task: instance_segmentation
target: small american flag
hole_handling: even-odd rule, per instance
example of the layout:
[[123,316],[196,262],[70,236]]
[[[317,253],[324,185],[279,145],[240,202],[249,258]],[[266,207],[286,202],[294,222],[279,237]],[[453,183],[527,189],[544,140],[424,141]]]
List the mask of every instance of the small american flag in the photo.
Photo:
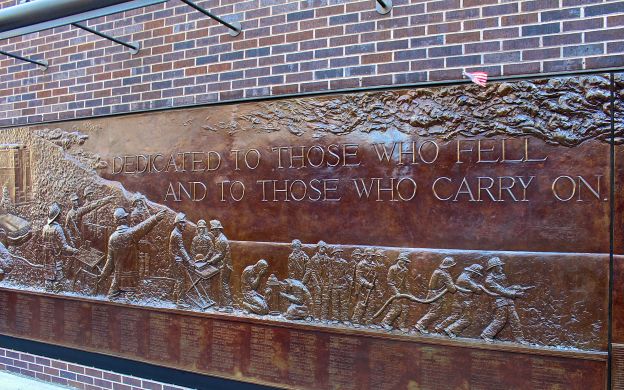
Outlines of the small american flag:
[[474,83],[480,86],[485,87],[487,82],[488,74],[485,72],[467,72],[463,71],[463,75],[468,78]]

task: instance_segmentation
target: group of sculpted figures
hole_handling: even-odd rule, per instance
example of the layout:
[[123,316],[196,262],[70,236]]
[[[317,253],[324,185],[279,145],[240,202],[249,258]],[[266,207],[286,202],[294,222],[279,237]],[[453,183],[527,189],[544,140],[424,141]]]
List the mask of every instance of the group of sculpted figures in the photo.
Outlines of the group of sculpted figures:
[[[108,238],[105,259],[99,275],[94,275],[97,279],[93,293],[97,292],[101,285],[112,275],[112,280],[107,295],[110,299],[135,292],[142,277],[148,276],[149,260],[153,256],[157,246],[150,240],[149,234],[155,226],[165,218],[167,211],[163,210],[151,215],[144,195],[138,194],[133,200],[133,207],[130,213],[123,207],[116,207],[113,213],[114,229]],[[169,238],[168,252],[171,262],[167,279],[173,282],[173,299],[180,308],[188,307],[184,299],[188,289],[188,280],[192,281],[195,274],[208,278],[219,276],[220,295],[219,306],[228,311],[232,310],[232,294],[230,288],[230,277],[232,270],[232,264],[229,243],[223,232],[223,227],[218,219],[210,221],[210,231],[205,221],[201,220],[197,223],[197,233],[188,252],[185,246],[183,236],[188,221],[183,213],[177,213]],[[109,203],[114,197],[107,197],[97,200],[86,198],[84,204],[80,206],[79,197],[75,194],[71,196],[72,208],[68,211],[63,225],[59,222],[61,214],[61,206],[57,203],[52,204],[49,209],[47,222],[42,231],[44,260],[45,285],[48,290],[57,292],[61,290],[65,279],[63,258],[69,256],[78,256],[81,252],[88,251],[83,238],[85,226],[83,219],[86,215]],[[94,259],[93,267],[98,265],[98,259]]]
[[[476,297],[484,293],[494,298],[494,315],[490,323],[481,333],[480,337],[491,343],[507,324],[516,342],[525,343],[514,300],[525,296],[528,289],[533,288],[509,284],[504,269],[504,262],[498,257],[491,257],[485,265],[473,264],[465,268],[454,282],[450,270],[458,264],[452,256],[444,257],[430,278],[426,297],[420,298],[411,295],[409,268],[411,261],[408,253],[401,253],[387,270],[385,286],[380,286],[379,279],[384,270],[386,257],[382,250],[373,248],[353,249],[350,262],[343,257],[343,249],[331,247],[322,241],[317,244],[315,253],[310,258],[299,240],[294,240],[288,260],[288,278],[280,282],[273,274],[268,278],[263,296],[260,291],[260,279],[267,272],[268,264],[264,259],[244,269],[241,282],[245,310],[260,315],[267,314],[272,308],[279,309],[279,298],[286,301],[284,317],[293,320],[317,320],[356,326],[382,327],[390,331],[396,327],[405,332],[409,332],[410,301],[428,305],[428,310],[415,324],[414,329],[421,334],[438,333],[454,338],[460,335],[471,323],[472,310],[477,303]],[[382,306],[373,313],[372,296],[388,291],[390,296]],[[381,325],[375,325],[374,320],[383,315]],[[450,304],[450,314],[447,308]]]
[[[460,335],[472,322],[474,307],[483,293],[494,298],[493,319],[480,335],[485,341],[493,341],[507,324],[516,342],[525,343],[514,300],[525,296],[528,287],[509,284],[500,257],[490,257],[485,265],[473,264],[464,268],[455,281],[450,272],[457,264],[453,257],[444,257],[431,275],[426,296],[412,296],[410,284],[410,258],[408,253],[400,253],[392,265],[385,269],[388,259],[383,250],[370,247],[353,249],[349,260],[345,258],[343,249],[319,242],[310,257],[299,240],[292,241],[292,251],[288,257],[288,276],[280,281],[274,273],[267,277],[269,262],[263,259],[243,269],[240,280],[241,304],[235,305],[231,289],[232,260],[230,246],[220,220],[211,220],[208,225],[204,220],[197,221],[195,237],[187,250],[183,236],[189,222],[183,213],[177,213],[169,235],[167,255],[169,260],[168,276],[160,278],[172,281],[172,298],[178,308],[188,308],[190,303],[202,310],[212,306],[221,311],[231,312],[238,306],[248,313],[259,315],[280,315],[289,320],[319,321],[358,327],[364,326],[409,332],[410,328],[422,334],[433,332],[454,338]],[[112,276],[107,296],[111,300],[123,295],[132,295],[137,289],[142,278],[148,277],[149,259],[154,256],[155,246],[149,236],[150,231],[166,217],[164,210],[151,214],[144,196],[138,194],[132,201],[132,211],[117,206],[113,212],[114,230],[109,234],[105,254],[90,265],[97,265],[101,259],[103,266],[93,266],[95,282],[94,293]],[[77,257],[81,251],[88,250],[84,229],[86,216],[112,201],[113,197],[94,199],[92,190],[87,187],[83,203],[76,194],[71,196],[72,206],[61,225],[61,206],[55,203],[50,206],[47,221],[42,232],[45,283],[46,289],[57,292],[63,289],[64,269],[69,269],[62,259],[69,256]],[[413,302],[429,306],[425,314],[411,327],[408,321]],[[381,297],[387,297],[385,303],[380,302]]]

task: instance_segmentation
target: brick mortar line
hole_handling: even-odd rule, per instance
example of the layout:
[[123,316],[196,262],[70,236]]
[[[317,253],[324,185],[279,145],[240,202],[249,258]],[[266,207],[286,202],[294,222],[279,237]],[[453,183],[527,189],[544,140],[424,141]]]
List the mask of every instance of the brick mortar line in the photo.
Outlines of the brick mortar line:
[[[523,24],[471,30],[460,32],[421,34],[412,36],[412,38],[419,37],[428,37],[441,35],[446,36],[481,31],[479,32],[494,31],[506,28],[533,27],[542,25],[544,23],[532,23],[528,24]],[[329,39],[334,38],[380,33],[391,31],[392,32],[398,29],[406,29],[407,27],[393,28],[379,29],[357,33],[346,34],[317,38],[313,38],[312,40],[327,38]],[[546,34],[548,35],[565,34],[586,31],[598,31],[605,29],[618,28],[623,26],[615,26],[584,30],[571,30],[565,31],[561,30],[561,25],[567,21],[554,21],[547,24],[560,23],[560,30],[558,33]],[[227,44],[234,44],[243,41],[250,41],[256,39],[260,39],[261,36],[237,41],[235,40],[227,42],[220,42],[203,47],[212,47]],[[278,35],[287,37],[287,35],[306,32],[314,32],[326,28],[322,27],[320,28],[313,28],[305,30],[299,30]],[[603,25],[607,25],[607,19],[612,16],[623,16],[624,12],[620,13],[612,14],[600,17],[603,21]],[[140,40],[143,42],[152,39],[164,38],[172,35],[162,35]],[[61,49],[62,48],[52,48],[51,50],[35,53],[42,54]],[[281,43],[277,45],[305,42],[310,40],[298,41]],[[209,38],[215,36],[207,36],[189,39],[195,41],[204,38]],[[80,44],[101,42],[97,37],[91,41]],[[253,48],[271,47],[276,45],[266,45],[264,46],[257,46]],[[97,49],[105,49],[116,46],[102,46]],[[391,38],[370,42],[379,42],[392,40]],[[165,43],[162,45],[179,43],[184,41],[173,42]],[[590,19],[573,19],[577,21],[591,20]],[[202,31],[199,29],[189,31],[191,32]],[[600,18],[590,18],[594,20]],[[273,37],[270,35],[265,38]],[[145,30],[144,32],[154,30]],[[28,47],[21,50],[29,49]]]
[[[257,86],[232,90],[233,89],[224,89],[217,91],[210,91],[193,94],[177,95],[146,100],[141,100],[142,103],[153,102],[164,100],[171,100],[177,97],[193,97],[193,101],[196,101],[198,97],[204,96],[211,93],[217,93],[235,91],[244,91],[262,88],[270,88],[285,85],[283,82],[278,84],[269,84],[261,86]],[[363,76],[330,78],[317,80],[307,80],[303,82],[293,83],[299,85],[320,82],[330,82],[334,81],[359,79],[374,78],[380,76],[391,76],[404,74],[407,72],[390,72],[388,73],[378,74],[367,76]],[[138,103],[136,100],[129,102],[122,102],[105,106],[89,107],[80,107],[81,110],[115,106],[129,104]],[[462,67],[451,67],[443,69],[445,71],[453,71],[477,67],[477,65]],[[519,65],[523,64],[516,62],[493,64],[489,67],[493,67],[514,64]],[[83,102],[101,99],[103,98],[90,98],[92,99],[77,100],[71,102]],[[424,69],[421,71],[429,73],[439,71],[439,69]],[[50,110],[36,112],[36,114],[45,114],[53,111]],[[501,74],[505,74],[504,69],[501,69]],[[582,59],[585,57],[577,57],[573,59]],[[585,63],[581,69],[586,69]],[[43,107],[38,106],[33,108],[38,109]],[[592,58],[598,58],[602,56],[589,57]],[[59,103],[66,105],[68,103]],[[75,110],[66,110],[69,111],[77,111]],[[547,61],[539,61],[543,63]],[[43,108],[48,107],[44,105]]]
[[[162,382],[147,379],[113,372],[96,368],[41,356],[4,348],[0,348],[0,358],[4,358],[2,364],[21,370],[26,370],[36,373],[44,374],[54,378],[69,380],[70,379],[61,375],[64,373],[71,373],[93,379],[97,379],[109,382],[112,384],[116,383],[128,385],[128,379],[133,380],[137,380],[143,387],[145,383],[152,384],[168,385],[174,388],[182,388]],[[44,369],[41,371],[36,371],[31,369],[32,365],[39,366]],[[21,367],[14,362],[21,362],[26,364],[26,367]],[[102,376],[91,375],[86,371],[93,371],[93,373],[98,373]],[[11,360],[14,364],[8,364],[7,360]],[[58,374],[49,371],[58,370]],[[75,380],[80,383],[88,383],[83,381]],[[50,369],[46,373],[45,367]],[[108,374],[109,378],[105,378],[105,374]]]
[[[313,79],[290,83],[295,84],[302,84],[312,82],[335,81],[350,79],[367,79],[379,76],[387,76],[402,75],[417,72],[427,72],[450,71],[461,70],[466,68],[471,69],[483,67],[491,68],[500,67],[507,65],[520,65],[523,63],[511,61],[507,62],[478,65],[480,64],[450,67],[444,69],[428,68],[419,70],[392,72],[362,76],[350,76],[334,77],[323,79]],[[235,91],[284,85],[286,83],[271,83],[264,85],[256,85],[232,89],[230,81],[220,81],[215,84],[230,84],[230,88],[220,88],[219,90],[202,92],[190,94],[174,95],[167,97],[162,96],[144,101],[154,101],[177,97],[200,96],[215,92],[225,92],[231,90]],[[108,98],[113,98],[117,96],[110,95],[108,96],[94,97],[64,102],[49,103],[45,105],[29,106],[15,110],[20,110],[34,108],[40,113],[47,113],[52,110],[47,106],[54,105],[63,105],[67,106],[71,103],[75,103],[102,100]],[[134,103],[134,101],[121,102],[117,103],[109,103],[104,106],[109,106]],[[132,92],[122,95],[117,95],[120,97],[136,94],[142,95],[150,92]],[[554,62],[559,59],[549,59],[534,61],[542,63]],[[59,99],[66,96],[71,96],[76,94],[65,94],[52,97]],[[564,59],[577,60],[586,58],[584,57],[567,57]],[[12,105],[17,103],[29,101],[27,100],[18,100],[7,104]],[[594,56],[589,58],[594,59],[610,56]],[[502,67],[501,74],[509,75],[514,73],[506,73]],[[151,92],[161,92],[173,89],[164,89]],[[588,69],[584,63],[580,69]],[[181,86],[174,89],[184,89],[186,86]],[[110,89],[108,88],[94,91],[105,91]],[[81,109],[88,108],[97,108],[95,107],[81,107]],[[37,98],[42,100],[51,98]],[[210,87],[211,83],[205,86]],[[79,94],[89,92],[79,92]]]
[[[423,59],[454,58],[472,55],[478,55],[499,54],[554,49],[558,48],[562,49],[572,47],[579,46],[579,44],[569,44],[554,46],[544,46],[543,43],[538,46],[534,47],[480,51],[469,53],[465,51],[465,47],[472,44],[498,42],[498,40],[486,40],[480,41],[451,44],[450,46],[462,46],[462,53],[456,55],[431,57],[426,55]],[[351,55],[339,55],[327,57],[314,57],[313,61],[321,61],[342,58],[371,56],[382,54],[408,52],[412,49],[429,51],[431,49],[448,47],[449,45],[431,45],[433,46],[415,47],[404,49],[398,49],[381,51],[377,51],[373,53],[359,53]],[[216,73],[220,74],[224,73],[277,67],[282,65],[306,63],[301,61],[285,61],[282,63],[262,65],[225,70]],[[92,77],[99,74],[109,73],[110,71],[104,70],[100,72],[90,74],[86,74],[87,70],[106,65],[102,63],[71,69],[59,71],[51,74],[61,74],[65,72],[85,72],[85,74],[77,77]],[[186,59],[164,62],[157,64],[142,65],[138,67],[151,67],[147,72],[138,74],[131,74],[123,78],[134,77],[140,77],[166,73],[167,71],[151,71],[152,65],[173,64],[180,61],[196,59],[200,57],[195,57]],[[175,69],[182,70],[191,69],[204,66],[209,67],[212,65],[233,65],[237,62],[265,58],[268,56],[262,57],[251,57],[240,60],[234,60],[202,65],[191,65]],[[604,49],[607,44],[614,42],[620,42],[620,39],[607,40],[592,42],[587,42],[583,38],[583,45],[602,45]],[[30,72],[29,76],[41,77],[45,77],[48,75],[35,74],[41,72],[37,69],[23,70]],[[361,63],[343,67],[365,66],[369,64]],[[375,62],[375,64],[384,64],[398,61],[396,60],[389,62]],[[118,71],[130,70],[137,67],[123,68]],[[93,83],[91,82],[79,83],[73,85],[85,85]],[[593,30],[585,32],[602,31],[610,31],[608,30]],[[306,50],[303,52],[314,52],[319,49],[313,50]],[[104,57],[93,57],[90,59],[104,58]],[[410,61],[419,59],[408,59],[403,61]],[[346,45],[341,48],[348,47],[354,45]],[[53,65],[56,66],[62,66],[63,64]],[[164,79],[152,82],[164,81]],[[573,58],[571,57],[560,57],[563,58]]]
[[[412,46],[410,41],[410,47],[407,49],[398,49],[382,51],[377,51],[374,53],[384,53],[401,51],[405,51],[411,49],[423,49],[438,48],[457,45],[462,45],[493,42],[505,42],[523,39],[540,38],[564,34],[581,34],[583,39],[583,43],[589,44],[600,43],[617,42],[621,40],[615,37],[610,40],[605,40],[594,42],[586,42],[586,34],[594,32],[605,32],[624,28],[624,26],[615,26],[608,28],[602,28],[559,33],[534,36],[520,36],[503,40],[495,38],[483,40],[439,45],[419,46]],[[540,47],[534,48],[500,50],[499,52],[503,52],[521,50],[530,50],[540,48],[556,47],[554,46],[544,46],[541,43]],[[104,53],[103,55],[95,57],[88,57],[88,52],[85,52],[85,56],[90,60],[96,61],[97,59],[110,57],[111,54]],[[332,49],[343,48],[352,46],[356,46],[359,44],[347,44],[343,45],[319,48],[321,49]],[[60,55],[53,57],[43,57],[52,63],[54,59],[69,56],[72,54],[59,54]],[[232,63],[236,61],[241,61],[256,58],[264,58],[262,57],[250,57],[237,60],[219,62],[219,64],[228,63]],[[382,42],[391,42],[396,40],[390,39],[385,40],[373,41],[364,43],[376,44]],[[401,38],[400,40],[410,40],[425,36],[414,36],[412,37]],[[11,66],[19,66],[25,64],[21,64],[16,60],[10,59],[6,61],[14,61],[15,65],[8,65]],[[25,70],[33,73],[38,73],[41,71],[37,68]],[[297,51],[288,52],[276,54],[279,55],[286,55],[294,53],[301,52],[301,50]],[[139,58],[129,58],[125,61],[130,61],[138,59],[143,60],[150,57],[141,57]],[[164,62],[158,64],[170,63],[187,59],[188,58],[185,58],[177,60]],[[303,50],[303,52],[314,52],[320,49],[310,49],[308,50]],[[106,65],[106,63],[96,64],[89,66],[92,67]],[[36,54],[43,54],[52,52],[58,50],[58,49],[48,51],[39,53]],[[271,46],[262,46],[260,47],[250,48],[252,49],[258,49]],[[188,59],[196,59],[204,56],[205,55],[193,57]],[[220,55],[224,53],[220,53],[216,54],[206,54],[205,56],[215,55]],[[561,47],[578,45],[576,44],[562,45]],[[143,64],[140,66],[151,66],[156,64]],[[193,66],[186,67],[183,69],[199,66],[194,64]],[[53,64],[53,66],[60,66],[64,64]],[[325,57],[328,58],[340,57],[342,55],[338,55],[334,57]],[[84,67],[76,69],[87,69],[90,67]],[[33,76],[46,76],[42,75],[36,74]],[[163,55],[162,54],[150,55],[153,56]],[[198,48],[186,49],[187,50],[193,50]],[[249,50],[248,48],[243,50],[236,50],[239,51]],[[59,72],[49,73],[47,74],[55,74]],[[112,53],[115,54],[124,54],[123,53]],[[207,49],[212,46],[206,46]],[[446,34],[437,34],[442,35],[446,36]],[[350,34],[354,36],[358,34]],[[318,59],[324,59],[324,57]]]
[[[464,23],[467,21],[473,21],[487,18],[488,19],[496,17],[499,21],[506,16],[524,15],[527,13],[521,10],[515,13],[504,14],[488,16],[482,16],[473,18],[456,20],[447,21],[430,24],[416,24],[413,26],[436,26],[459,22]],[[388,19],[377,19],[366,21],[359,20],[358,22],[348,23],[333,26],[347,26],[371,22],[375,22],[376,24],[389,20],[394,20],[408,17],[410,26],[412,23],[412,16],[421,15],[425,15],[426,13],[409,14],[397,16],[393,16]],[[562,22],[567,21],[586,20],[592,18],[603,16],[606,17],[621,14],[619,13],[611,13],[613,14],[598,15],[582,18],[584,17],[555,20],[550,22]],[[618,3],[602,3],[598,4],[581,6],[571,6],[563,8],[554,8],[554,10],[581,9],[583,14],[586,8],[594,6],[616,4]],[[528,13],[535,13],[541,16],[545,12],[550,12],[547,10],[539,10],[535,11],[531,11]],[[515,24],[513,25],[504,25],[506,26],[499,25],[500,28],[529,25],[531,24]],[[441,13],[464,10],[458,7],[458,9],[448,10],[437,13]],[[273,29],[276,25],[269,25],[264,27],[252,28],[254,30],[269,27]],[[322,17],[328,19],[333,16],[347,15],[351,13],[347,13],[341,14],[327,16]],[[482,6],[478,7],[472,7],[467,9],[481,9],[488,8],[488,6]],[[300,28],[296,31],[313,31],[319,28],[313,28],[302,30]],[[103,30],[101,31],[109,33],[113,32],[117,32],[114,27],[112,30]],[[351,12],[360,14],[364,13],[368,13],[371,11],[361,11],[357,12]],[[221,28],[221,26],[215,25],[208,28]],[[151,14],[159,11],[157,11],[139,15],[139,16]],[[295,21],[290,23],[296,23],[299,25],[303,21]],[[138,33],[139,32],[121,34],[124,38],[127,34]],[[195,23],[203,19],[199,19],[197,20],[193,20],[190,22]],[[123,26],[117,28],[128,28],[133,26]],[[201,30],[202,29],[197,27],[191,31]],[[83,36],[93,35],[85,32]],[[42,38],[38,36],[31,39],[32,40]],[[96,24],[91,27],[97,28],[98,24]],[[111,22],[104,22],[99,25],[110,23]],[[230,16],[235,14],[228,14],[224,16]],[[141,22],[143,25],[149,21]],[[98,38],[94,36],[93,40],[97,40]],[[191,14],[192,10],[186,14],[186,15]],[[171,17],[177,17],[181,15],[175,15]],[[164,24],[169,27],[175,26]],[[317,10],[321,8],[313,8]],[[252,18],[248,20],[256,20]],[[314,20],[312,18],[306,20]],[[40,33],[32,33],[37,35]],[[153,31],[151,30],[143,30],[146,31]],[[179,22],[174,25],[180,24]],[[521,5],[521,2],[517,3]],[[324,8],[330,8],[329,6]],[[182,23],[188,23],[187,21]]]

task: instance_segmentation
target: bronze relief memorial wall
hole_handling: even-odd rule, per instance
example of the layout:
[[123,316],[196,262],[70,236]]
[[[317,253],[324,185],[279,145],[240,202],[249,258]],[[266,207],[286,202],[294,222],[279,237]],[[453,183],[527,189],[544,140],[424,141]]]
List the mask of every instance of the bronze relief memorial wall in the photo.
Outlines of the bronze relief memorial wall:
[[[464,85],[283,99],[118,116],[10,129],[0,132],[1,237],[0,328],[1,333],[218,376],[289,388],[338,389],[543,388],[605,389],[608,377],[611,200],[616,207],[615,275],[622,275],[622,197],[611,199],[611,149],[615,133],[616,191],[621,191],[622,92],[613,102],[608,74],[538,80],[492,83],[485,88]],[[624,342],[621,312],[613,307],[614,342]],[[615,77],[615,91],[623,90],[624,79]],[[612,132],[611,103],[618,108]],[[615,293],[614,306],[623,298]]]

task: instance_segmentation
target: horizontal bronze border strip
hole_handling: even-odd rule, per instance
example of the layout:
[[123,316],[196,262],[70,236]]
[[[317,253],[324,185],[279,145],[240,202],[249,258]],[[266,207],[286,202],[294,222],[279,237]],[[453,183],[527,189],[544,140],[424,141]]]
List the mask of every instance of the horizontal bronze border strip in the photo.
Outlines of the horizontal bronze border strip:
[[[344,335],[366,337],[414,343],[496,351],[517,353],[541,356],[547,356],[596,361],[608,361],[608,351],[563,350],[552,347],[526,346],[513,343],[499,342],[489,344],[478,341],[474,341],[467,339],[450,339],[443,337],[395,334],[391,333],[383,333],[375,330],[340,328],[328,325],[316,324],[301,324],[284,320],[282,321],[268,318],[241,317],[233,314],[200,312],[136,305],[105,300],[100,300],[69,296],[52,295],[39,292],[0,287],[0,291],[8,291],[20,294],[38,296],[42,297],[108,305],[154,312],[158,312],[226,321],[245,323],[283,328],[325,332]],[[45,340],[32,338],[33,340],[46,342]],[[90,351],[99,351],[89,348],[84,348]],[[140,361],[150,362],[148,359]]]

